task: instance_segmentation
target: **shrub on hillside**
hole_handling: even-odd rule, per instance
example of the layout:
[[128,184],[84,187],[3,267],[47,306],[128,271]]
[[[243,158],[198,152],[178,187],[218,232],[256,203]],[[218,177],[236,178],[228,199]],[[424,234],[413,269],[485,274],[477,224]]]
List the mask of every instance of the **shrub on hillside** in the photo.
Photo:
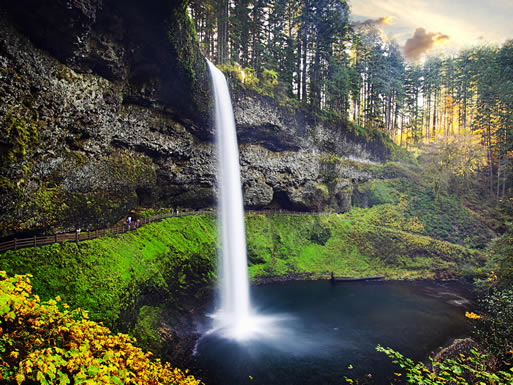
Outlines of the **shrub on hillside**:
[[42,303],[38,296],[31,293],[30,275],[17,275],[9,278],[5,271],[0,271],[0,381],[7,384],[23,384],[27,383],[54,384],[86,383],[103,384],[151,384],[196,385],[202,383],[179,369],[174,368],[168,363],[163,364],[158,360],[150,360],[151,353],[144,353],[141,349],[134,346],[135,339],[123,334],[111,335],[109,329],[88,319],[87,312],[80,309],[70,310],[66,304],[61,304],[59,297]]
[[[497,285],[501,287],[513,287],[513,229],[510,228],[509,231],[493,241],[489,250],[489,257],[487,263],[490,270],[494,270],[497,275]],[[508,225],[511,227],[511,224]]]
[[513,289],[499,289],[493,288],[491,293],[482,297],[479,301],[481,310],[483,314],[477,318],[477,325],[475,331],[475,335],[482,345],[486,347],[494,356],[499,367],[513,367]]
[[[485,354],[473,349],[469,355],[462,354],[455,358],[449,358],[432,363],[433,369],[429,370],[423,362],[415,362],[409,358],[394,350],[389,348],[384,348],[378,345],[377,351],[384,353],[405,371],[405,375],[409,384],[426,385],[435,385],[452,384],[456,385],[483,384],[504,385],[513,383],[513,373],[510,371],[499,371],[495,372],[491,371],[488,365],[489,357]],[[355,383],[350,380],[346,382]]]

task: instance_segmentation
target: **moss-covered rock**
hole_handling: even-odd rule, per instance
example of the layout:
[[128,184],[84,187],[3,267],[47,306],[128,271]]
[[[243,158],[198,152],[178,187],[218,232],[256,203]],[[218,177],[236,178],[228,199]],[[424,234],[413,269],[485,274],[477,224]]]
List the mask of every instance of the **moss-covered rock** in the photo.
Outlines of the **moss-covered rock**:
[[66,231],[79,224],[83,228],[97,228],[113,224],[137,206],[155,207],[185,205],[195,207],[212,205],[213,180],[209,115],[208,76],[184,2],[156,1],[143,6],[137,1],[126,2],[86,0],[70,4],[60,0],[49,5],[30,0],[3,4],[0,8],[0,32],[3,38],[0,51],[0,237],[17,233]]

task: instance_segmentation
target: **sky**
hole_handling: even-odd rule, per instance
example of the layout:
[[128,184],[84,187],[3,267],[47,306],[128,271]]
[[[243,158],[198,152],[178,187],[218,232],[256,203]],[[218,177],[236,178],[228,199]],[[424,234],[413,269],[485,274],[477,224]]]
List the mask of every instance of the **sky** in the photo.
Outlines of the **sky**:
[[414,60],[422,59],[426,54],[454,54],[461,49],[472,47],[473,45],[486,43],[501,44],[506,40],[513,39],[513,0],[349,0],[352,20],[355,24],[369,22],[379,25],[386,36],[397,41],[401,47],[405,47],[403,53],[405,57]]

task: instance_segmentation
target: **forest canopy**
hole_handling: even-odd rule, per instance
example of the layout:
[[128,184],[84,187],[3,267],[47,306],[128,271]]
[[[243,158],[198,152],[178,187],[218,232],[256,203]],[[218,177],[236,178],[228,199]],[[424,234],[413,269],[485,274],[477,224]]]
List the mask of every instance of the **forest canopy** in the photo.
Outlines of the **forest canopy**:
[[190,0],[188,10],[196,29],[199,43],[204,54],[229,72],[239,72],[238,80],[280,100],[286,97],[291,101],[305,106],[315,113],[336,114],[361,126],[374,128],[385,132],[399,144],[405,146],[415,146],[434,142],[438,139],[472,135],[478,137],[484,149],[484,166],[489,192],[500,198],[511,195],[511,161],[513,122],[513,41],[508,41],[501,46],[477,46],[447,57],[422,57],[412,53],[412,47],[401,47],[396,41],[385,38],[377,26],[390,22],[386,18],[356,22],[352,22],[349,4],[342,0],[205,0]]

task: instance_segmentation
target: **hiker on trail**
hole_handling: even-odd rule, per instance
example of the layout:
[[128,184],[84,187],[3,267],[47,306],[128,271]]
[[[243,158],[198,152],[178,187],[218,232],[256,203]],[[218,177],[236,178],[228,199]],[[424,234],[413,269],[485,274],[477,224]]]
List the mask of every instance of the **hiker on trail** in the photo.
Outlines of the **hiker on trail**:
[[81,230],[80,227],[77,227],[76,230],[76,241],[78,242],[80,239],[80,234]]
[[128,216],[127,221],[128,226],[128,230],[132,229],[131,228],[132,219],[131,216]]
[[140,220],[138,218],[136,221],[136,228],[139,228],[140,224]]

